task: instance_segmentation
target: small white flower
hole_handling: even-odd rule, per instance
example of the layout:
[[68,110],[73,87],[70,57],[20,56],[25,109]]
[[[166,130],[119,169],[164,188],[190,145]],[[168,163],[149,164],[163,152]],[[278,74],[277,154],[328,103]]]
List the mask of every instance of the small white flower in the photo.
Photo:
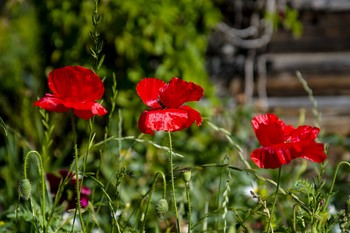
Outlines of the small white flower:
[[259,188],[256,182],[252,181],[251,184],[251,185],[244,186],[243,189],[243,193],[246,197],[251,198],[253,198],[254,201],[255,200],[257,199],[252,197],[252,193],[253,193],[257,194],[259,190]]

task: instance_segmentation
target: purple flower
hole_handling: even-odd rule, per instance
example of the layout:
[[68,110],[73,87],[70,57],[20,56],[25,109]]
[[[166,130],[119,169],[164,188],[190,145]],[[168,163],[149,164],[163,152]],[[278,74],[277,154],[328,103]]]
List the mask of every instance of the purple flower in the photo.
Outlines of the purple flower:
[[[66,204],[66,208],[64,209],[72,209],[76,208],[76,201],[77,197],[76,190],[76,178],[74,174],[70,173],[68,173],[68,170],[59,170],[59,177],[52,173],[49,173],[46,175],[50,185],[50,190],[53,196],[57,195],[60,183],[61,181],[62,183],[65,178],[68,178],[68,183],[64,188],[61,196],[59,202],[59,204]],[[83,185],[81,189],[80,196],[80,204],[82,208],[88,207],[87,206],[89,201],[87,197],[91,194],[91,190],[87,187]]]

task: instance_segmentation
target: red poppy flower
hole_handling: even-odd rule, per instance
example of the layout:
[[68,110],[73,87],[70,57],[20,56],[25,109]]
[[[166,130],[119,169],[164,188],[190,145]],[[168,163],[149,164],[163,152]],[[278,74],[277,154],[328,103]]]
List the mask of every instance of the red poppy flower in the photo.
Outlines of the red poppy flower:
[[139,119],[138,124],[141,131],[147,134],[154,134],[154,131],[167,131],[171,132],[184,129],[190,126],[196,121],[197,126],[201,125],[202,119],[200,113],[188,106],[182,106],[185,102],[194,101],[198,101],[203,95],[204,91],[200,86],[193,83],[184,81],[178,78],[172,78],[168,84],[161,80],[154,78],[145,78],[138,83],[136,89],[138,94],[144,103],[152,109],[143,112]]
[[258,115],[253,118],[252,123],[256,136],[262,146],[263,147],[257,149],[252,152],[251,157],[254,163],[261,168],[278,168],[285,164],[287,164],[294,159],[299,158],[304,158],[314,162],[320,163],[327,159],[324,150],[324,145],[321,143],[316,143],[315,140],[320,130],[319,128],[304,125],[295,129],[292,125],[287,125],[274,114],[266,114],[264,115]]
[[[69,174],[67,170],[60,170],[59,172],[59,176],[54,175],[56,174],[49,173],[46,175],[49,182],[50,187],[50,191],[54,197],[57,193],[59,188],[60,183],[68,176],[69,182],[65,187],[60,198],[59,202],[60,204],[65,203],[66,203],[66,209],[74,209],[76,206],[76,197],[77,199],[76,190],[76,178],[74,174],[70,173]],[[81,188],[80,197],[80,204],[82,208],[84,208],[88,206],[88,197],[91,193],[91,190],[87,187],[83,185]]]
[[34,103],[34,106],[38,106],[49,111],[58,112],[65,112],[70,109],[74,109],[74,114],[80,118],[87,119],[91,118],[93,115],[97,115],[101,116],[106,114],[107,110],[95,101],[102,97],[104,92],[104,86],[101,80],[92,70],[78,66],[67,66],[65,67],[56,69],[49,73],[48,82],[49,87],[53,94],[48,93],[43,97]]

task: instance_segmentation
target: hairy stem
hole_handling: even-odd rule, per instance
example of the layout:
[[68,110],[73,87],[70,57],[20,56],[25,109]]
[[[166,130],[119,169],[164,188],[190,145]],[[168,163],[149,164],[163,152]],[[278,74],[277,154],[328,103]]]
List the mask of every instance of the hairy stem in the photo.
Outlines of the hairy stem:
[[188,208],[188,231],[186,232],[191,233],[192,231],[192,221],[191,217],[192,213],[191,204],[190,191],[190,187],[189,182],[187,182],[185,187],[186,189],[186,193]]
[[273,217],[274,210],[277,200],[278,193],[280,184],[280,180],[282,167],[280,167],[278,171],[277,185],[276,188],[275,195],[273,203],[270,214],[270,218],[269,219],[267,233],[270,229],[271,227],[271,232],[273,232],[273,229],[271,225],[272,215]]
[[158,171],[156,174],[152,184],[152,186],[149,192],[149,196],[147,202],[147,203],[143,216],[142,220],[141,231],[139,232],[144,232],[145,228],[146,219],[150,202],[151,202],[153,191],[154,191],[156,182],[159,175],[161,175],[163,183],[163,197],[165,200],[166,196],[166,181],[165,177],[163,173]]
[[171,134],[172,133],[168,132],[169,137],[169,141],[170,157],[170,166],[171,180],[172,194],[173,204],[175,212],[176,218],[176,222],[177,232],[180,233],[180,229],[179,218],[177,206],[175,190],[174,172],[173,171],[173,158],[172,141]]
[[46,210],[46,188],[45,177],[45,173],[41,156],[37,151],[29,151],[26,155],[24,161],[24,179],[27,179],[27,161],[29,157],[31,154],[35,154],[39,161],[38,166],[40,170],[41,182],[41,190],[42,194],[41,207],[42,212],[43,228],[44,233],[46,233]]
[[[81,188],[79,180],[79,164],[78,166],[79,158],[78,147],[77,142],[77,138],[76,125],[74,117],[72,113],[71,114],[71,118],[73,135],[74,145],[74,150],[75,166],[75,170],[76,186],[77,204],[77,208],[81,226],[82,232],[85,232],[85,229],[83,220],[82,216],[81,203],[80,196]],[[74,226],[76,211],[75,212],[73,223],[72,228],[73,230]]]
[[350,167],[350,162],[344,161],[343,161],[339,163],[336,168],[336,171],[335,171],[332,183],[330,190],[328,194],[328,197],[326,201],[324,207],[324,209],[325,211],[328,206],[330,199],[331,196],[333,191],[337,175],[339,169],[341,165],[346,165]]

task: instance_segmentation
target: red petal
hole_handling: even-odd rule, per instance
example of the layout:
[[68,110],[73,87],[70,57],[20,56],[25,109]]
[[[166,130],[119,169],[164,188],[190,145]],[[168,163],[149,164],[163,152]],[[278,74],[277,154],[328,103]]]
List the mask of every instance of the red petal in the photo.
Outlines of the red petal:
[[282,143],[285,141],[285,129],[290,129],[290,127],[286,126],[284,122],[279,119],[278,118],[278,117],[273,114],[266,114],[262,115],[258,115],[254,117],[251,121],[257,138],[262,146],[269,146]]
[[147,122],[151,121],[149,119],[149,111],[144,111],[141,115],[138,121],[138,126],[142,133],[153,135],[154,133],[152,125],[151,125]]
[[306,126],[299,126],[298,128],[293,131],[290,137],[290,140],[294,142],[307,142],[314,141],[316,138],[320,130],[320,129],[316,127]]
[[303,158],[307,159],[313,162],[321,163],[326,159],[326,155],[324,151],[324,145],[321,143],[310,143],[310,144],[304,147],[300,157]]
[[203,88],[191,82],[187,82],[182,80],[178,78],[172,78],[171,81],[160,90],[160,99],[164,106],[168,108],[178,108],[186,102],[193,101],[197,101],[203,96],[204,92]]
[[74,110],[74,113],[76,116],[85,120],[87,120],[94,116],[94,114],[90,111],[92,110]]
[[292,145],[293,144],[281,144],[279,145],[259,148],[253,151],[251,155],[251,158],[255,164],[261,168],[278,168],[285,164],[289,163],[293,159],[297,158],[297,153],[293,150]]
[[69,98],[76,99],[78,103],[78,101],[94,101],[99,99],[103,96],[104,90],[104,86],[101,80],[92,70],[79,66],[68,66],[56,69],[50,72],[48,80],[49,87],[56,97],[63,98]]
[[92,103],[84,109],[82,106],[78,106],[81,108],[75,108],[74,110],[74,114],[78,117],[87,120],[94,116],[95,115],[103,116],[104,115],[107,113],[107,110],[101,105],[97,103]]
[[202,124],[202,119],[200,113],[197,111],[188,106],[183,106],[178,109],[181,109],[186,110],[188,113],[188,117],[187,124],[185,124],[185,126],[186,128],[190,126],[195,122],[196,122],[196,125],[199,126]]
[[93,114],[97,115],[102,116],[108,113],[108,112],[102,105],[98,103],[94,103],[91,109]]
[[137,84],[136,89],[137,93],[144,103],[148,106],[152,108],[161,108],[161,106],[158,101],[159,101],[159,90],[166,84],[164,81],[154,78],[146,78],[142,80]]
[[42,98],[35,102],[34,101],[34,106],[39,106],[39,107],[48,111],[59,112],[65,112],[69,110],[70,109],[66,107],[62,104],[62,100],[53,96],[49,94],[46,95],[46,96]]
[[194,121],[197,121],[197,125],[201,125],[201,118],[198,112],[188,107],[184,109],[172,109],[156,110],[144,111],[140,117],[138,124],[140,129],[144,133],[149,134],[153,134],[153,131],[169,131],[171,132],[181,130],[186,128],[193,124]]

